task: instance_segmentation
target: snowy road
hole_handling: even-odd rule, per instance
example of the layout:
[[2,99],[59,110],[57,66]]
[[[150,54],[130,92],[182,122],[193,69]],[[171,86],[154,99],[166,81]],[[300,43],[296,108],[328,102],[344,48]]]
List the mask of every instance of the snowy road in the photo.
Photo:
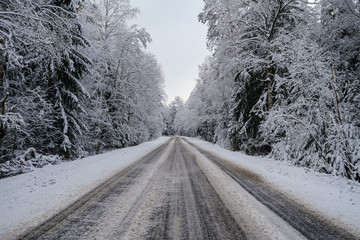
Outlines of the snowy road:
[[189,144],[183,139],[175,137],[143,157],[96,188],[67,208],[19,239],[357,239],[351,235],[339,228],[307,211],[302,207],[271,188],[257,176],[209,153],[193,144]]

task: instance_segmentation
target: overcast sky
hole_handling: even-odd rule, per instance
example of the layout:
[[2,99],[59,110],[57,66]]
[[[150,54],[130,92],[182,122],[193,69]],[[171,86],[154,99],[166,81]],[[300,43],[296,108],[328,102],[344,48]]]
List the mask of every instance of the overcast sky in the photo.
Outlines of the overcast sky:
[[146,29],[150,34],[153,41],[148,47],[147,51],[151,52],[155,55],[161,66],[164,74],[166,87],[165,89],[168,97],[168,102],[174,100],[175,96],[179,96],[185,100],[188,98],[190,93],[194,87],[198,74],[198,66],[201,65],[206,56],[210,54],[206,47],[206,26],[198,22],[198,15],[203,7],[203,0],[131,0],[131,5],[140,9],[140,14],[133,22]]

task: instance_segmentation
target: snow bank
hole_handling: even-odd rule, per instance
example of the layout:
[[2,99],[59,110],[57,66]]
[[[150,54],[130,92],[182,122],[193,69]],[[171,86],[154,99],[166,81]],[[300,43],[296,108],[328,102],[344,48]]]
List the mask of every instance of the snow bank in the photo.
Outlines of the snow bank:
[[224,149],[217,145],[206,142],[198,139],[190,138],[185,138],[190,142],[194,143],[209,152],[226,159],[240,166],[256,173],[273,186],[291,198],[310,209],[322,215],[356,235],[360,236],[360,184],[340,177],[325,174],[321,174],[308,169],[294,166],[287,162],[276,161],[268,157],[260,157],[248,156],[242,153],[229,151]]
[[0,239],[8,239],[13,238],[20,233],[36,225],[65,207],[113,175],[126,167],[169,139],[170,138],[162,137],[154,141],[147,142],[137,146],[113,151],[99,155],[85,158],[70,162],[65,162],[58,165],[49,165],[40,169],[36,169],[32,172],[4,179],[0,179],[0,211],[1,215],[0,222]]

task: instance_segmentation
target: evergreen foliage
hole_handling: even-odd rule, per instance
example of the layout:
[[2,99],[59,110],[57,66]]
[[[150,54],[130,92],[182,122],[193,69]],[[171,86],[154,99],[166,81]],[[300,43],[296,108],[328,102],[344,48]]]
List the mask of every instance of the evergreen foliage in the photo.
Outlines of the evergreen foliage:
[[[160,136],[164,126],[162,117],[163,81],[161,70],[154,56],[144,52],[147,43],[151,40],[149,34],[143,29],[128,25],[127,21],[138,14],[138,10],[131,7],[128,0],[109,0],[97,1],[69,0],[65,1],[53,0],[5,0],[0,3],[0,99],[1,103],[0,126],[0,150],[1,176],[31,170],[33,166],[43,166],[45,162],[56,163],[62,159],[69,160],[107,150],[138,144],[144,141]],[[34,156],[33,160],[21,156]]]
[[208,26],[208,46],[214,53],[209,65],[206,60],[200,70],[198,83],[182,111],[178,113],[178,119],[191,119],[180,121],[177,129],[189,136],[199,136],[209,141],[215,142],[234,150],[241,150],[251,154],[265,154],[269,153],[277,159],[291,161],[295,164],[315,169],[319,171],[343,176],[360,182],[360,128],[359,124],[360,36],[360,1],[346,0],[323,0],[310,3],[295,0],[257,1],[244,0],[238,1],[234,0],[222,1],[204,0],[205,5],[203,10],[199,15],[199,20]]

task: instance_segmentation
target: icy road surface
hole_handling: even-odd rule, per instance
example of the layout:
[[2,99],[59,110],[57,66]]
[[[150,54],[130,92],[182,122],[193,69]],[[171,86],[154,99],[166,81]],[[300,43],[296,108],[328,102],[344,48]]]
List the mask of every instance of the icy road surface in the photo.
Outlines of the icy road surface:
[[258,176],[217,157],[182,138],[174,137],[97,187],[64,210],[22,236],[18,239],[357,239],[353,235],[308,211],[293,201],[271,188]]

